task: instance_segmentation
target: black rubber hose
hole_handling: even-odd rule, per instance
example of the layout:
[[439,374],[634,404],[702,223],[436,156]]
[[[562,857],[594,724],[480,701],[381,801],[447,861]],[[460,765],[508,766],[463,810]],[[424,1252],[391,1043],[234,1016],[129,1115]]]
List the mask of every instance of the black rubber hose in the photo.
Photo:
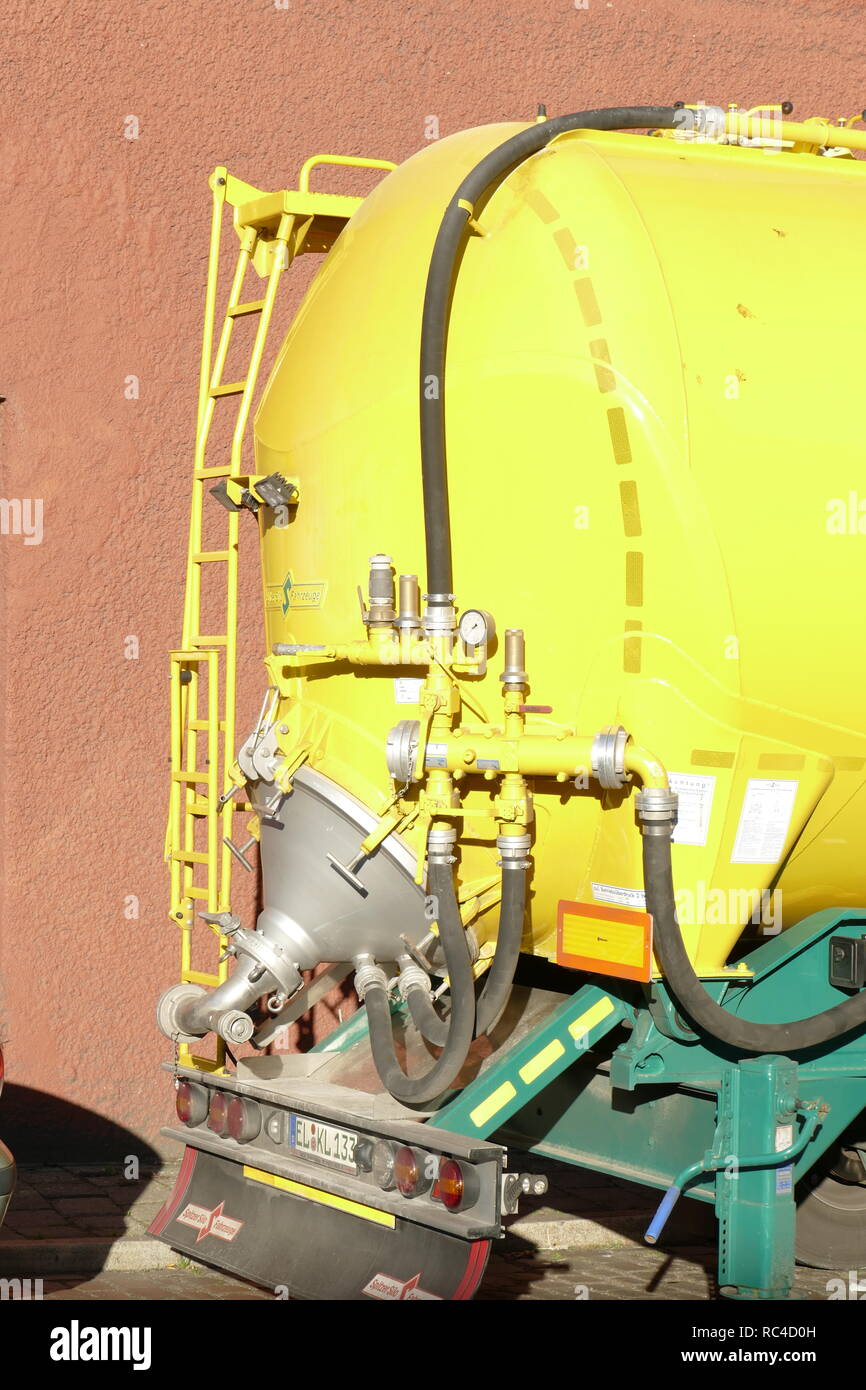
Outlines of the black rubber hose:
[[423,988],[417,987],[409,990],[406,999],[408,1010],[413,1023],[419,1033],[430,1042],[437,1046],[442,1046],[447,1042],[449,1031],[449,1022],[438,1014],[430,994]]
[[502,870],[502,893],[498,933],[494,958],[476,1005],[476,1036],[488,1033],[498,1021],[509,999],[518,962],[523,932],[526,898],[526,868],[509,867]]
[[450,865],[431,862],[428,869],[428,893],[438,899],[437,921],[450,983],[451,1007],[447,1038],[441,1056],[426,1073],[414,1078],[407,1077],[396,1057],[387,989],[378,984],[368,986],[365,995],[373,1059],[380,1079],[391,1095],[403,1103],[418,1105],[435,1100],[453,1084],[464,1064],[474,1036],[475,1018],[474,982],[465,934],[453,887],[453,876]]
[[545,147],[555,136],[576,128],[597,130],[687,128],[694,114],[683,107],[623,107],[583,111],[537,123],[513,136],[487,154],[462,181],[444,215],[435,240],[428,273],[422,317],[420,361],[420,436],[427,564],[428,594],[445,597],[453,591],[453,579],[445,433],[445,366],[450,305],[472,208],[485,196],[489,196],[513,168]]
[[737,1017],[712,999],[695,973],[684,944],[677,919],[671,863],[671,833],[643,835],[643,860],[646,906],[653,920],[653,947],[666,982],[682,1011],[697,1026],[716,1040],[744,1052],[788,1055],[828,1043],[866,1024],[866,990],[812,1017],[779,1024],[758,1024]]
[[[501,905],[494,958],[486,977],[484,987],[476,1005],[475,1037],[489,1032],[498,1021],[508,1001],[519,957],[523,931],[526,895],[526,870],[522,868],[503,869]],[[435,1045],[443,1045],[447,1040],[449,1024],[439,1016],[429,994],[420,987],[408,991],[407,1004],[413,1023],[422,1036]],[[450,892],[454,892],[452,881]]]

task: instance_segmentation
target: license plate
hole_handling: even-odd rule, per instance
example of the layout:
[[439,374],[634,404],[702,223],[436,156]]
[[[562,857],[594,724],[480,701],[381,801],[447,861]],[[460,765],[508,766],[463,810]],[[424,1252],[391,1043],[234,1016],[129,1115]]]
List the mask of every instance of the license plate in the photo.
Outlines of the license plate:
[[355,1152],[358,1136],[355,1132],[349,1131],[304,1116],[290,1114],[289,1147],[297,1154],[356,1173]]

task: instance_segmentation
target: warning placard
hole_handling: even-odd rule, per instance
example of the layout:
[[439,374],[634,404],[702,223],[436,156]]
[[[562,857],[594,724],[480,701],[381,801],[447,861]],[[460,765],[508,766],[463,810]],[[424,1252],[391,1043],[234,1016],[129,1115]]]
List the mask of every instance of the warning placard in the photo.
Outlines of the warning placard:
[[731,859],[731,863],[774,864],[780,860],[788,834],[799,783],[795,780],[763,779],[749,779],[740,817]]

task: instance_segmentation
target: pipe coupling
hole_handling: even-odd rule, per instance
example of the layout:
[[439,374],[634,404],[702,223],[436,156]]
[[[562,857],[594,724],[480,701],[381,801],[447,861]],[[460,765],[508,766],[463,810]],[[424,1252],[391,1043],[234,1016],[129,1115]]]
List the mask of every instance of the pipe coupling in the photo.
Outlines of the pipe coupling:
[[386,740],[386,762],[389,773],[393,780],[402,786],[417,781],[416,770],[417,753],[420,736],[420,721],[407,719],[399,721],[388,733]]
[[611,725],[599,731],[594,737],[591,750],[591,768],[593,776],[603,789],[621,789],[629,779],[625,767],[625,752],[630,736],[624,727]]
[[501,835],[497,837],[496,844],[500,856],[496,864],[504,870],[527,870],[531,865],[531,861],[528,856],[532,837],[527,833],[522,835]]
[[360,1001],[363,1002],[368,989],[374,986],[381,987],[387,994],[388,986],[388,979],[383,968],[377,965],[372,956],[366,955],[356,958],[356,970],[354,980],[354,985]]
[[407,959],[405,964],[401,966],[398,979],[398,987],[401,998],[408,1002],[408,995],[413,990],[421,990],[428,996],[432,993],[432,989],[429,977],[424,970],[411,959]]
[[447,867],[455,863],[455,857],[452,852],[457,840],[457,830],[453,827],[448,826],[439,828],[433,828],[428,831],[427,844],[428,863]]
[[641,823],[642,833],[659,836],[672,833],[677,817],[678,798],[676,793],[669,788],[644,787],[635,795],[636,810]]
[[423,621],[424,634],[431,635],[443,634],[448,635],[454,632],[456,628],[456,614],[454,606],[455,594],[428,593],[423,596],[426,605]]
[[265,936],[261,932],[240,927],[234,932],[232,940],[233,954],[249,957],[265,972],[269,973],[284,992],[288,995],[294,994],[303,984],[303,978],[296,964],[291,959],[285,947]]

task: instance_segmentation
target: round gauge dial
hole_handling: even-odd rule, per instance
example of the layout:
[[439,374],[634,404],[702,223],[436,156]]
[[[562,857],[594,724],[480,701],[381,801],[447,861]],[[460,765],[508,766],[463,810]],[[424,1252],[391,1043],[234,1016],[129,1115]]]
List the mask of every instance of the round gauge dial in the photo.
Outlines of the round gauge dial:
[[460,637],[466,646],[479,646],[488,642],[493,635],[494,627],[492,618],[486,611],[478,609],[468,609],[460,616],[458,628]]

